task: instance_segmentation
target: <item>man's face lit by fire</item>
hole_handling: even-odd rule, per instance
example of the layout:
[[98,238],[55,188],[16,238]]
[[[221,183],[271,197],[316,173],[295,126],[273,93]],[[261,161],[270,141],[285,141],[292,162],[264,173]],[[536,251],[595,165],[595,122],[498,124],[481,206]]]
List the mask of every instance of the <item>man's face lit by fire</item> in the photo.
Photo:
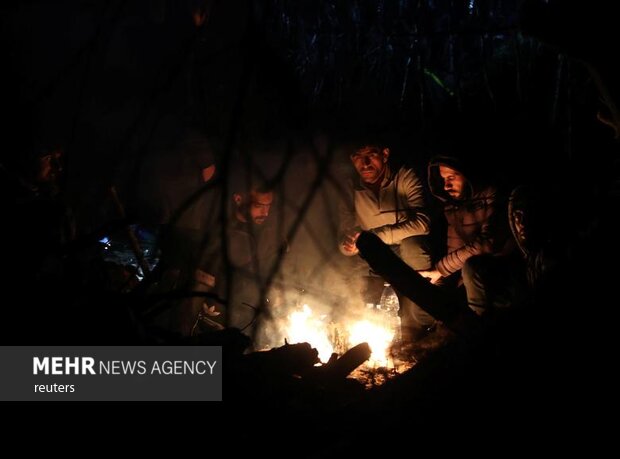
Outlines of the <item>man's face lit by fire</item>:
[[389,149],[376,146],[366,146],[359,149],[351,155],[351,160],[362,181],[367,184],[375,184],[383,178],[385,171],[389,155]]
[[453,199],[458,200],[464,199],[464,191],[466,180],[464,176],[460,172],[445,165],[440,165],[439,168],[440,175],[443,180],[444,185],[444,189]]
[[250,220],[255,224],[262,225],[268,217],[273,200],[273,192],[264,192],[252,191],[248,194],[234,194],[233,198],[237,208],[236,214],[238,219],[243,222]]

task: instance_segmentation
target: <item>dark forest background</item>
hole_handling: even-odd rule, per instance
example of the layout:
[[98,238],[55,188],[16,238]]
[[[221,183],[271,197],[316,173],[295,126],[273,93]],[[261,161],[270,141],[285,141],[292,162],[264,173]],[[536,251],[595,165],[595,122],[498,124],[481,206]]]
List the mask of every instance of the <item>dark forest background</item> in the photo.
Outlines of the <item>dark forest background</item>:
[[129,193],[136,165],[142,161],[158,120],[169,113],[189,110],[198,115],[207,133],[225,147],[229,138],[263,151],[282,142],[308,143],[319,132],[325,132],[330,143],[369,128],[389,131],[405,157],[422,165],[438,139],[457,139],[464,148],[485,155],[500,166],[493,171],[515,181],[533,174],[542,176],[569,165],[577,169],[597,163],[606,146],[593,144],[605,128],[595,122],[598,96],[582,63],[519,30],[521,0],[441,0],[295,1],[136,0],[100,2],[94,1],[8,2],[2,6],[2,87],[9,156],[28,148],[28,142],[63,144],[67,151],[67,178],[83,222],[89,226],[106,217],[95,203],[102,184],[114,182]]

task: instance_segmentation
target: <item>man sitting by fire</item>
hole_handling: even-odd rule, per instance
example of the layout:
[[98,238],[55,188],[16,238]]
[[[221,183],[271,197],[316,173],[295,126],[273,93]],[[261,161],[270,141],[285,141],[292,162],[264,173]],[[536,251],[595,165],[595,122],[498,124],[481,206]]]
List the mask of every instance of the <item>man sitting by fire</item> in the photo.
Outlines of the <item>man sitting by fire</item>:
[[257,323],[264,308],[269,302],[268,296],[274,271],[279,259],[287,250],[287,243],[279,238],[271,214],[271,208],[274,201],[274,192],[270,185],[257,178],[240,174],[232,178],[232,207],[226,226],[226,242],[218,241],[219,247],[205,252],[211,255],[198,273],[197,279],[216,293],[218,297],[227,299],[227,307],[211,300],[204,303],[194,329],[216,329],[226,326],[238,328],[248,335],[254,337],[259,330]]
[[[350,159],[359,177],[349,188],[350,194],[341,211],[341,241],[339,245],[340,251],[349,257],[359,253],[355,243],[361,231],[369,231],[374,234],[397,254],[404,263],[416,270],[427,270],[431,268],[431,259],[426,247],[425,235],[429,234],[430,222],[425,206],[422,183],[412,169],[404,166],[398,167],[390,163],[390,149],[382,142],[377,142],[374,138],[369,141],[362,141],[357,143]],[[403,341],[411,341],[424,334],[434,325],[435,319],[408,298],[399,296]]]

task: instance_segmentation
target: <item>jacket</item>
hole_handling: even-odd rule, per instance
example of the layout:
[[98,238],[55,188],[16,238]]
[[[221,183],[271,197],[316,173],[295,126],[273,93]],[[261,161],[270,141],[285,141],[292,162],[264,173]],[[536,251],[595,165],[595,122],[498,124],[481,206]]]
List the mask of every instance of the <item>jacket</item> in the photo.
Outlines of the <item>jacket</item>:
[[359,180],[355,181],[350,187],[352,194],[349,200],[341,210],[341,233],[344,234],[354,228],[373,232],[385,243],[389,245],[399,244],[404,238],[429,234],[430,220],[425,208],[422,183],[410,168],[401,167],[394,173],[388,165],[382,182],[378,197]]
[[[470,180],[471,174],[457,158],[441,156],[432,159],[428,167],[429,188],[432,194],[444,203],[443,211],[447,222],[447,254],[436,263],[436,268],[442,276],[446,277],[460,270],[469,257],[482,254],[507,254],[511,249],[505,203],[499,196],[495,187],[491,186],[478,186]],[[464,200],[456,200],[452,198],[445,192],[442,179],[439,173],[439,165],[444,165],[460,172],[466,179]]]

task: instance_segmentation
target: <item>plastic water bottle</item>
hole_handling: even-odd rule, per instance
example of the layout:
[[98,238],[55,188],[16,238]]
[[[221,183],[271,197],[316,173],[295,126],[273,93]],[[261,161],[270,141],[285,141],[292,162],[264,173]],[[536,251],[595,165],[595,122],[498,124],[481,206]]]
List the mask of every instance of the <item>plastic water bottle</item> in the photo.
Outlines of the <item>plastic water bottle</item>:
[[389,283],[385,282],[380,301],[380,307],[385,315],[390,328],[394,333],[394,340],[397,341],[401,339],[401,320],[399,314],[400,307],[398,297],[396,293]]

